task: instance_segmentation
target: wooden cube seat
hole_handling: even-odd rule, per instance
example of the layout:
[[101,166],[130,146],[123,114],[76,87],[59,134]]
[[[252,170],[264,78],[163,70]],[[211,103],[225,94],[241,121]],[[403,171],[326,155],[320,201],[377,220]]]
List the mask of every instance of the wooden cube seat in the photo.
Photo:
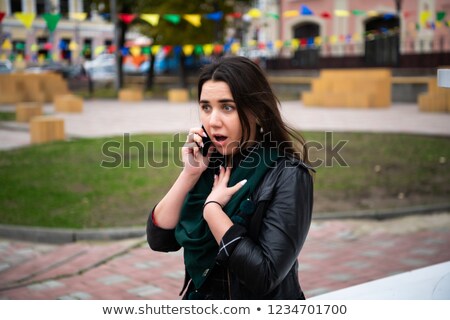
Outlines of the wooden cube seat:
[[59,95],[55,96],[53,101],[54,103],[54,107],[56,112],[82,112],[83,110],[83,100],[82,98],[75,95],[69,94],[65,94],[63,95]]
[[171,102],[185,102],[189,101],[189,91],[186,89],[169,89],[168,92],[168,101]]
[[143,94],[142,90],[138,89],[129,88],[127,89],[121,89],[118,96],[120,101],[142,101],[144,97],[143,98]]
[[16,104],[16,121],[19,122],[29,122],[33,117],[42,115],[42,103],[38,102],[21,102]]
[[41,143],[60,140],[65,140],[64,120],[63,119],[50,116],[38,116],[31,119],[30,123],[30,127],[31,143]]

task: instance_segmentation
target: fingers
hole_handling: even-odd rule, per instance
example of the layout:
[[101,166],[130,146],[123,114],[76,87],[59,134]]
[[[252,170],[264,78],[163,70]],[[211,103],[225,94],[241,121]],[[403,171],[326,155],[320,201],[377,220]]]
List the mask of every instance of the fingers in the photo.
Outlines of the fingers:
[[234,193],[235,193],[246,184],[247,180],[245,179],[235,184],[234,186],[229,188],[230,189],[232,189],[229,191],[232,191],[234,195]]

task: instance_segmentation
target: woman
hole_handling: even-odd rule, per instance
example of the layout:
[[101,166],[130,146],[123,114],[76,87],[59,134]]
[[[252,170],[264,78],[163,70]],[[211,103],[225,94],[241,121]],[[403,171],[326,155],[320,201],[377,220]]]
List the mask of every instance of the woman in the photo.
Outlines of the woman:
[[[175,251],[183,247],[186,276],[183,299],[305,299],[297,277],[297,259],[309,229],[313,202],[313,185],[309,167],[305,163],[307,156],[304,140],[298,136],[283,123],[278,107],[278,102],[260,68],[248,59],[241,57],[230,57],[206,66],[201,73],[198,85],[199,111],[202,128],[192,128],[182,151],[184,167],[178,178],[163,199],[155,207],[148,221],[147,236],[150,247],[157,251]],[[213,144],[209,147],[202,141],[208,134]],[[204,157],[201,148],[210,148]]]

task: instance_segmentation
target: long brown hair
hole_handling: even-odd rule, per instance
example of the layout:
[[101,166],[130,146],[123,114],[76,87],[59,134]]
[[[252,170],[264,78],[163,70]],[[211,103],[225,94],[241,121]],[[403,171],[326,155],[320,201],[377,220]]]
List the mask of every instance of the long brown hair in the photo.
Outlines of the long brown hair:
[[[210,80],[215,81],[224,81],[229,87],[236,105],[244,135],[241,142],[244,143],[250,138],[250,123],[248,117],[248,112],[252,114],[257,120],[257,125],[256,140],[262,142],[276,143],[281,154],[290,154],[308,164],[308,156],[304,138],[297,132],[286,124],[283,120],[279,109],[280,103],[278,99],[273,92],[263,72],[259,66],[247,58],[241,57],[226,57],[205,66],[202,71],[199,77],[198,88],[198,99],[199,101],[204,83]],[[260,133],[260,128],[264,130]]]

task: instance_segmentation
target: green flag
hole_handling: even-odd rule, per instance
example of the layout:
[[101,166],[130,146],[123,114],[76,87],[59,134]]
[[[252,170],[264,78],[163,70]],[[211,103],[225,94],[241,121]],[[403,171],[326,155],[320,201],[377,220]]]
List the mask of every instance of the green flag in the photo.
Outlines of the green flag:
[[48,29],[52,32],[55,30],[58,23],[61,17],[61,15],[59,14],[49,14],[47,13],[42,15],[47,24]]
[[180,23],[181,19],[181,15],[175,14],[166,14],[162,17],[164,17],[164,19],[174,24],[176,24]]
[[444,11],[440,11],[438,12],[437,12],[436,16],[436,20],[439,21],[443,21],[446,15],[446,12]]

